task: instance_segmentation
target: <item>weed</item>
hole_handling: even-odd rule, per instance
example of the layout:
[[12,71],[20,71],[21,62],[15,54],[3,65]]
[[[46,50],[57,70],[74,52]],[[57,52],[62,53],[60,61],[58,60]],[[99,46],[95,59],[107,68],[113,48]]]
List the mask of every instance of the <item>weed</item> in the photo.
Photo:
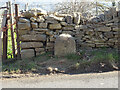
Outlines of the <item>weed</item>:
[[82,59],[81,58],[81,56],[76,54],[69,54],[63,57],[69,60],[73,60],[74,61]]
[[47,53],[42,54],[34,58],[36,60],[42,60],[42,59],[44,56],[46,60],[50,59],[52,57],[52,53],[51,52],[47,52]]
[[107,51],[105,48],[97,51],[93,51],[92,53],[93,55],[92,62],[97,62],[100,61],[98,62],[103,61],[114,62],[118,62],[118,55],[117,51],[114,50],[110,52],[111,51]]
[[76,69],[78,69],[80,65],[80,63],[76,63],[75,65]]

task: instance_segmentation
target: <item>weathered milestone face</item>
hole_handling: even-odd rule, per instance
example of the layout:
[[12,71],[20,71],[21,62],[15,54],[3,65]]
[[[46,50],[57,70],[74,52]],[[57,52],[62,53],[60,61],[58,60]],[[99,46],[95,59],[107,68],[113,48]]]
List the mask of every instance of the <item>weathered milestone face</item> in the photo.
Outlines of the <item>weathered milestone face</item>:
[[71,35],[67,34],[62,34],[56,38],[54,48],[54,55],[59,56],[64,56],[70,54],[76,53],[76,44],[75,40]]

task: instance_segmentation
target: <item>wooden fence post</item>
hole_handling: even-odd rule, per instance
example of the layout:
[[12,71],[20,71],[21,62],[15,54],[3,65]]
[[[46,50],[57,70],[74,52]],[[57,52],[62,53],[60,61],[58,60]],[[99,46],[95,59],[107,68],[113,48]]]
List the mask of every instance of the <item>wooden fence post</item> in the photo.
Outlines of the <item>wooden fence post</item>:
[[3,60],[6,60],[7,58],[7,38],[8,36],[7,29],[8,31],[7,26],[7,10],[5,10],[4,13],[3,19],[2,23],[3,23],[2,29],[3,33]]
[[0,34],[0,61],[2,61],[2,26],[4,25],[1,25]]
[[21,58],[20,53],[20,43],[18,30],[18,4],[15,4],[15,14],[16,24],[16,28],[17,40],[16,38],[17,44],[17,58],[20,59]]
[[2,33],[2,30],[0,28],[0,61],[2,61],[2,35],[1,37]]
[[12,45],[13,57],[15,58],[16,57],[15,54],[15,45],[14,38],[13,25],[13,18],[12,5],[10,1],[8,2],[9,4],[9,9],[10,19],[10,23],[11,35]]

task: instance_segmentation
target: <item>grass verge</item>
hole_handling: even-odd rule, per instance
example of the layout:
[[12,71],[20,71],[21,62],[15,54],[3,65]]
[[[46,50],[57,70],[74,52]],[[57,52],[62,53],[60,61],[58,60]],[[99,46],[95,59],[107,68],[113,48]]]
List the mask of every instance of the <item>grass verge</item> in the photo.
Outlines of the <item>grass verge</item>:
[[[31,71],[37,70],[42,67],[41,65],[43,64],[37,64],[40,63],[44,63],[46,68],[47,67],[50,66],[49,62],[54,64],[51,64],[51,68],[52,66],[53,68],[55,63],[57,67],[58,66],[61,65],[57,62],[60,60],[67,59],[67,62],[65,64],[61,64],[64,65],[61,67],[65,67],[66,69],[75,68],[70,70],[74,70],[78,70],[75,72],[79,73],[82,69],[82,72],[92,71],[101,69],[102,70],[104,71],[105,69],[108,70],[112,68],[119,67],[119,58],[118,51],[113,49],[112,50],[106,49],[100,49],[96,50],[93,50],[89,52],[87,51],[81,52],[77,54],[69,54],[63,57],[53,57],[52,53],[49,52],[33,58],[28,59],[28,58],[22,60],[18,60],[14,62],[6,63],[8,64],[3,64],[2,70],[4,71],[2,72],[15,73],[23,73]],[[65,66],[65,65],[68,66],[67,68]],[[72,71],[69,71],[71,72],[72,72]]]

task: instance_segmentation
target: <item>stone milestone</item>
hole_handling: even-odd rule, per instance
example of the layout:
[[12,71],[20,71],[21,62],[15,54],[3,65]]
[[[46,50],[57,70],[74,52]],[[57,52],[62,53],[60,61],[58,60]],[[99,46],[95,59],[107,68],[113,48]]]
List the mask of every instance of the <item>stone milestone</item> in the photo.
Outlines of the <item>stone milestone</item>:
[[54,48],[54,55],[59,56],[63,56],[69,54],[76,53],[76,45],[75,40],[71,35],[67,34],[62,34],[56,38]]

